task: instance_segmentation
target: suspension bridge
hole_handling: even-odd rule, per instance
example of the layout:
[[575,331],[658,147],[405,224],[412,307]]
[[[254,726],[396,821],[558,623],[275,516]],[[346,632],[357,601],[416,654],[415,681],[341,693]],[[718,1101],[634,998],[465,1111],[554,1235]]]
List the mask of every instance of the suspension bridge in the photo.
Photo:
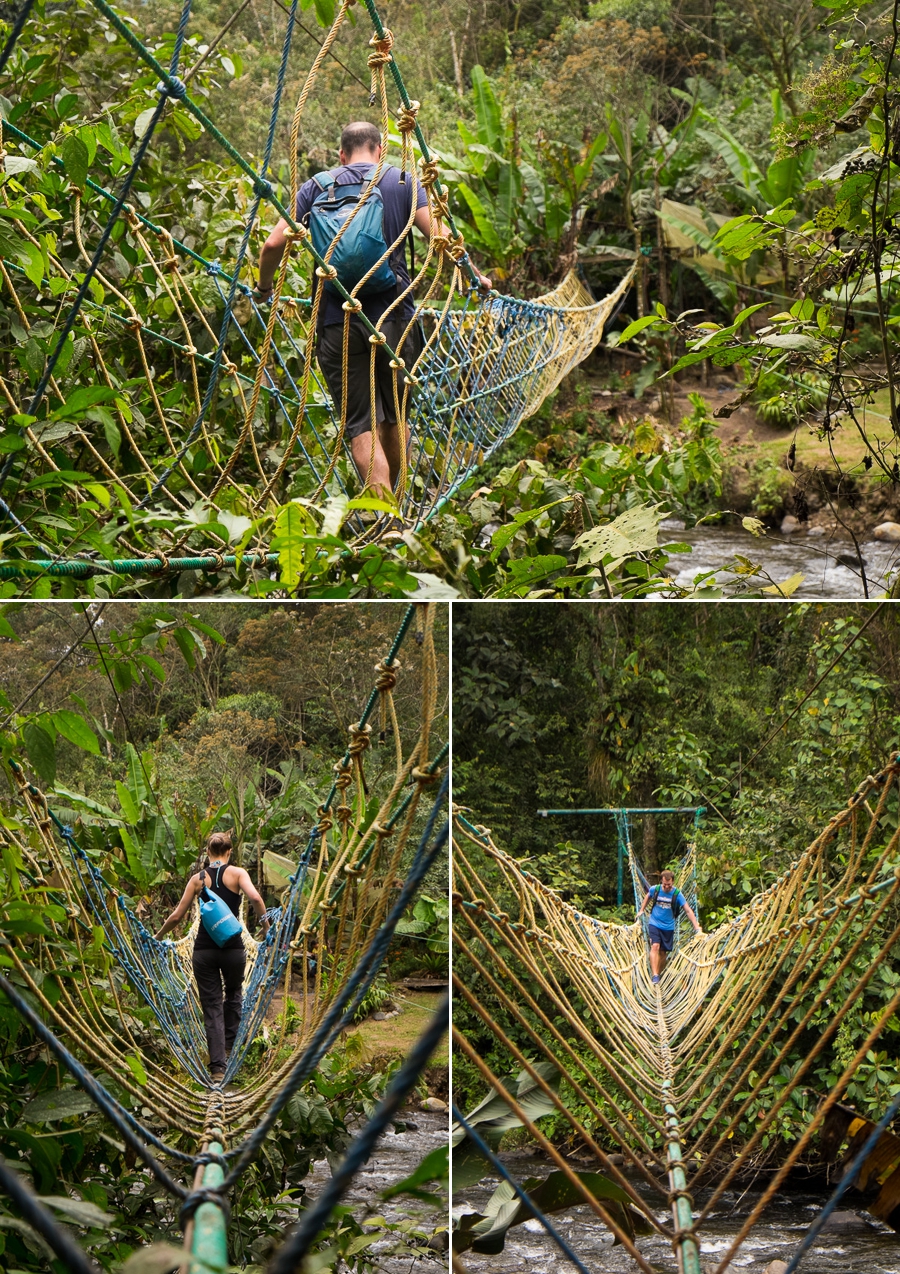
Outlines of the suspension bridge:
[[[335,243],[321,256],[294,215],[301,178],[298,152],[301,123],[345,28],[353,0],[341,0],[303,83],[290,125],[290,189],[279,194],[269,175],[295,41],[299,0],[289,5],[265,146],[256,167],[226,137],[188,88],[194,67],[182,68],[192,0],[185,1],[168,65],[164,65],[107,0],[88,0],[133,56],[136,79],[154,104],[133,152],[113,145],[122,168],[115,182],[103,148],[29,133],[27,108],[2,125],[0,152],[7,157],[6,216],[16,241],[0,262],[4,301],[21,340],[41,353],[33,365],[8,364],[0,375],[12,439],[0,466],[0,514],[6,523],[0,576],[32,589],[37,580],[63,578],[73,582],[99,576],[174,579],[180,571],[263,577],[278,569],[277,514],[289,505],[307,537],[323,529],[312,509],[338,508],[347,543],[358,548],[398,525],[418,529],[444,507],[466,480],[599,342],[606,322],[630,286],[631,272],[610,295],[597,302],[575,272],[532,301],[481,291],[422,126],[419,102],[411,98],[400,70],[397,43],[371,0],[362,0],[373,30],[368,65],[385,153],[348,226],[370,197],[384,164],[394,159],[412,188],[410,223],[378,264],[404,245],[422,189],[432,217],[427,248],[410,285],[374,324],[363,314],[358,285],[348,292],[330,263]],[[177,115],[190,117],[219,147],[225,167],[247,183],[239,244],[232,260],[210,260],[136,205],[135,186],[153,141]],[[347,413],[347,341],[351,318],[370,336],[370,383],[380,348],[396,370],[394,405],[402,451],[394,520],[353,505],[361,487],[344,437]],[[345,314],[341,395],[329,395],[315,355],[318,310],[325,280],[341,295]],[[282,217],[289,225],[287,249],[271,304],[257,305],[251,289],[251,250],[262,216]],[[0,57],[0,77],[13,74],[38,23],[33,0],[25,0]],[[410,296],[416,310],[392,349],[382,329]],[[25,205],[37,200],[53,230],[42,234]],[[378,432],[372,391],[371,457]]]
[[[305,846],[262,941],[255,941],[242,922],[247,960],[242,1018],[223,1081],[214,1081],[208,1070],[203,1022],[189,960],[200,919],[198,909],[187,935],[178,941],[156,940],[97,860],[96,850],[80,846],[76,826],[59,815],[14,759],[5,767],[13,798],[0,837],[17,855],[21,888],[42,890],[66,909],[67,922],[48,920],[49,938],[3,937],[6,972],[0,978],[0,990],[174,1203],[188,1252],[214,1269],[227,1268],[228,1195],[260,1154],[279,1115],[349,1025],[384,961],[397,924],[447,843],[446,781],[440,774],[448,749],[435,746],[433,730],[438,691],[433,604],[409,606],[392,646],[378,665],[376,682],[348,740]],[[272,1269],[292,1271],[310,1250],[332,1210],[411,1091],[448,1023],[445,1000],[409,1054],[373,1117],[356,1138],[329,1184],[273,1259]],[[96,1274],[95,1267],[9,1165],[0,1160],[0,1185],[71,1271]],[[392,694],[401,670],[398,654],[411,629],[418,639],[420,719],[414,740],[403,740]],[[378,786],[377,810],[363,771],[374,725],[379,719],[395,764]],[[115,1007],[115,1023],[98,1001],[90,971],[98,933],[110,965],[109,988]],[[285,1003],[260,1063],[241,1073],[280,987]],[[144,1047],[132,1005],[149,1006],[169,1055]],[[74,958],[63,954],[62,937],[74,945]],[[47,991],[51,981],[60,989],[57,999]],[[109,1080],[130,1104],[112,1095]],[[288,1027],[288,1000],[296,1010]]]
[[[622,1245],[630,1270],[722,1274],[750,1261],[744,1245],[789,1174],[826,1130],[833,1140],[842,1097],[900,1006],[900,992],[879,980],[900,938],[897,907],[900,879],[898,800],[899,754],[878,773],[867,777],[806,849],[770,886],[712,931],[678,941],[659,984],[652,984],[644,917],[630,924],[597,920],[573,907],[495,844],[490,831],[459,810],[454,817],[454,981],[456,992],[495,1044],[488,1057],[455,1025],[454,1045],[499,1101],[491,1103],[523,1125],[566,1183],[568,1206],[584,1203]],[[566,1259],[587,1274],[571,1225],[565,1238],[541,1206],[539,1190],[531,1198],[479,1131],[477,1114],[454,1109],[454,1143],[482,1159],[483,1172],[506,1183],[502,1215],[464,1217],[459,1250],[492,1251],[512,1216],[537,1218]],[[793,1274],[875,1146],[886,1151],[871,1169],[887,1196],[900,1185],[900,1152],[886,1153],[897,1139],[879,1140],[900,1108],[898,1095],[878,1123],[846,1115],[835,1141],[851,1140],[853,1153],[841,1182],[783,1268]],[[729,1191],[756,1174],[760,1154],[781,1136],[785,1113],[803,1121],[803,1132],[783,1147],[725,1245],[702,1246]],[[842,1072],[824,1093],[815,1073],[844,1023],[861,1021],[866,1027],[840,1055]],[[620,853],[628,866],[637,908],[646,896],[647,873],[635,853],[625,810],[617,818]],[[564,1136],[584,1147],[606,1179],[599,1189],[594,1174],[578,1174],[558,1147]],[[693,833],[675,879],[692,905],[697,904],[696,844]],[[554,1140],[545,1135],[522,1091],[543,1099],[540,1111],[556,1116]]]

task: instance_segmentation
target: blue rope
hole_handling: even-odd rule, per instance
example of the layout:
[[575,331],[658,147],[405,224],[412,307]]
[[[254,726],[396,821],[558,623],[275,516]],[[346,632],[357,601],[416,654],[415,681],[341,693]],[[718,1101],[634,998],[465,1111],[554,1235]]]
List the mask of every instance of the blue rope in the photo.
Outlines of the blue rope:
[[900,1093],[894,1099],[881,1119],[873,1128],[865,1142],[848,1167],[831,1197],[811,1225],[788,1264],[785,1274],[795,1274],[802,1260],[847,1191],[854,1183],[866,1159],[875,1148],[880,1138],[900,1110]]
[[482,1138],[474,1127],[470,1125],[454,1103],[451,1108],[453,1117],[464,1130],[482,1156],[489,1161],[499,1176],[510,1185],[523,1204],[527,1206],[533,1215],[540,1223],[562,1252],[582,1274],[591,1274],[559,1231],[510,1174],[505,1166]]
[[279,1250],[269,1265],[269,1274],[294,1274],[323,1228],[330,1215],[350,1186],[355,1176],[369,1159],[379,1139],[413,1090],[420,1075],[448,1027],[449,1013],[449,996],[445,995],[426,1029],[416,1042],[366,1127],[353,1141],[341,1163],[314,1204],[303,1216],[296,1229]]
[[298,0],[292,0],[283,44],[274,100],[270,116],[268,132],[262,163],[257,181],[253,183],[254,197],[246,222],[230,285],[212,369],[199,414],[186,439],[172,463],[168,465],[147,496],[135,506],[142,510],[166,485],[201,430],[219,382],[226,338],[233,319],[232,310],[239,286],[239,278],[247,252],[252,231],[263,198],[272,193],[266,177],[274,144],[278,115],[286,78],[289,54],[293,37]]

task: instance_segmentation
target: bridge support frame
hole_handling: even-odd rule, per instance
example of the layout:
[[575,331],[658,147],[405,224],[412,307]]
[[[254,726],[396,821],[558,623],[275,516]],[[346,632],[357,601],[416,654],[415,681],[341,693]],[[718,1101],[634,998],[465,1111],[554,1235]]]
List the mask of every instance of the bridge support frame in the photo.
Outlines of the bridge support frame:
[[693,1231],[692,1203],[687,1188],[687,1181],[683,1162],[678,1113],[669,1099],[670,1081],[666,1080],[662,1085],[665,1097],[664,1106],[667,1134],[667,1163],[673,1219],[675,1227],[676,1252],[680,1274],[702,1274],[699,1245]]

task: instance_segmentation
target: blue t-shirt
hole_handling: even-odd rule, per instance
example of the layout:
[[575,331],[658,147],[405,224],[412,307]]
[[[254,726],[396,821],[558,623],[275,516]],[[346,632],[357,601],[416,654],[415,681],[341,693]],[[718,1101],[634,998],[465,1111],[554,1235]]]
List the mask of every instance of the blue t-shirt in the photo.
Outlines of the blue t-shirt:
[[[378,184],[384,207],[383,227],[386,244],[390,247],[404,231],[410,217],[413,185],[411,173],[407,172],[401,185],[401,170],[386,164]],[[391,267],[398,281],[398,287],[360,298],[364,314],[373,323],[377,323],[386,309],[409,284],[410,276],[406,265],[404,240],[390,257]],[[320,304],[318,327],[342,324],[345,317],[340,296],[326,290]],[[335,185],[350,185],[364,181],[374,164],[364,160],[332,171]],[[298,191],[296,206],[296,219],[301,222],[310,211],[315,200],[322,192],[322,187],[311,178]],[[408,321],[415,307],[408,296],[390,316]],[[417,184],[417,209],[427,206],[427,195],[422,185]]]
[[675,918],[672,912],[672,901],[677,898],[679,906],[682,910],[686,904],[683,894],[675,887],[670,892],[663,891],[660,886],[658,896],[655,887],[650,895],[654,900],[650,915],[649,922],[659,929],[668,931],[675,930]]

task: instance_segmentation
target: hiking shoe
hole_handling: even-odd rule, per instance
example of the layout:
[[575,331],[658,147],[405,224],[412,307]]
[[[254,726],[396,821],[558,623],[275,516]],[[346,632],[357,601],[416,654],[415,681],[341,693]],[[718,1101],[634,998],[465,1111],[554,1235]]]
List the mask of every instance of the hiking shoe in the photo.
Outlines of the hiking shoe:
[[214,1084],[220,1084],[225,1078],[225,1069],[218,1069],[211,1072],[211,1079]]
[[658,984],[660,981],[660,976],[654,974],[651,979],[652,984]]

